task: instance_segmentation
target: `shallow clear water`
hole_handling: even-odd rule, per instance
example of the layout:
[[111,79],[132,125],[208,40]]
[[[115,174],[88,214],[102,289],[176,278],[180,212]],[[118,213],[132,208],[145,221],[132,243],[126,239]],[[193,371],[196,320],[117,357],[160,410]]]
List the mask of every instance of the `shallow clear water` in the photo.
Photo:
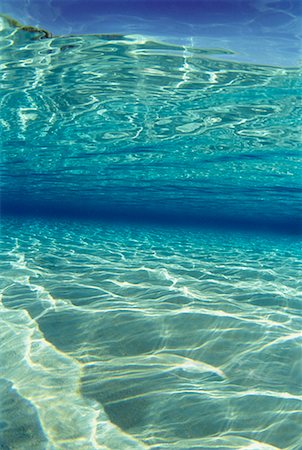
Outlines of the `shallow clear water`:
[[298,235],[301,228],[300,81],[301,69],[225,61],[228,51],[168,45],[139,36],[100,35],[47,37],[43,32],[22,30],[3,18],[1,36],[1,75],[4,88],[1,99],[2,150],[1,155],[2,228],[1,232],[0,381],[0,449],[139,449],[143,448],[172,449],[301,449],[301,240]]
[[274,239],[238,234],[153,227],[47,221],[43,219],[3,219],[4,241],[2,251],[8,258],[1,263],[2,298],[1,317],[1,364],[4,405],[2,416],[4,448],[53,448],[144,448],[144,444],[153,448],[248,448],[298,448],[301,428],[301,280],[301,247],[295,239],[284,237]]

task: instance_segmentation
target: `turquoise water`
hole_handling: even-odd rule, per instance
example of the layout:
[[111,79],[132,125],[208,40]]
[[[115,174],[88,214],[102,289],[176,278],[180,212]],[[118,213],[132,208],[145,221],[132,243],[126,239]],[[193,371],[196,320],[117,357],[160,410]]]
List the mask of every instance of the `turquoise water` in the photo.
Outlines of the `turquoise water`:
[[230,52],[218,49],[206,50],[168,45],[139,36],[98,35],[59,37],[43,40],[44,34],[24,31],[6,26],[2,32],[2,49],[3,87],[1,121],[3,129],[2,156],[3,168],[1,180],[3,209],[12,211],[65,212],[69,214],[151,216],[217,223],[242,222],[260,227],[284,228],[294,231],[301,229],[301,69],[261,66],[224,61],[222,57]]
[[298,449],[301,429],[301,280],[301,248],[295,239],[282,237],[271,239],[239,234],[152,227],[65,222],[12,218],[3,220],[4,241],[2,251],[8,259],[1,264],[2,293],[1,322],[1,365],[4,406],[1,419],[4,448],[179,448],[183,449],[200,448],[283,448]]
[[23,30],[10,20],[2,19],[1,42],[2,95],[1,102],[2,149],[1,158],[2,228],[1,232],[0,381],[0,448],[5,450],[50,449],[291,449],[301,449],[301,238],[301,129],[301,70],[296,67],[267,66],[227,60],[229,50],[170,45],[143,36],[97,35],[52,37],[39,30]]

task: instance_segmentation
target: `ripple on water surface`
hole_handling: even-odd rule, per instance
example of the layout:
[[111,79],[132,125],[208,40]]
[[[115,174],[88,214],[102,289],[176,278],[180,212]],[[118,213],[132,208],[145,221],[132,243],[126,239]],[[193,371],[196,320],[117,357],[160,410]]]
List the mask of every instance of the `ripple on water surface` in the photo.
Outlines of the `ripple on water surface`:
[[258,65],[225,60],[230,52],[222,49],[203,49],[159,42],[143,36],[102,35],[50,36],[41,30],[36,32],[15,26],[14,22],[4,19],[0,35],[3,92],[0,125],[3,129],[1,172],[2,210],[13,212],[22,210],[47,211],[102,215],[105,210],[123,215],[177,215],[179,221],[194,216],[202,221],[219,215],[233,220],[287,224],[296,227],[301,217],[301,136],[299,125],[301,114],[301,69]]

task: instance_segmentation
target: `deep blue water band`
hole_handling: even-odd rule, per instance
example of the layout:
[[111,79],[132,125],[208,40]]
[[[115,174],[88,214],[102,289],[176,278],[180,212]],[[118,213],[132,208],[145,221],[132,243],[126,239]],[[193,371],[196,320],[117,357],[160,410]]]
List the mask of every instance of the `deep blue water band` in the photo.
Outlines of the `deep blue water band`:
[[269,218],[265,218],[260,215],[255,215],[254,217],[232,216],[226,213],[217,212],[217,215],[208,215],[206,209],[199,213],[193,213],[181,211],[176,211],[149,209],[143,209],[139,210],[135,208],[116,209],[109,206],[97,209],[83,205],[61,205],[57,203],[16,203],[13,202],[7,203],[4,198],[2,201],[2,214],[11,216],[30,217],[43,217],[49,219],[57,218],[75,220],[90,220],[99,222],[128,223],[174,227],[183,227],[203,229],[226,230],[261,233],[280,234],[298,236],[302,236],[302,219],[297,217],[285,218],[280,219],[273,217]]

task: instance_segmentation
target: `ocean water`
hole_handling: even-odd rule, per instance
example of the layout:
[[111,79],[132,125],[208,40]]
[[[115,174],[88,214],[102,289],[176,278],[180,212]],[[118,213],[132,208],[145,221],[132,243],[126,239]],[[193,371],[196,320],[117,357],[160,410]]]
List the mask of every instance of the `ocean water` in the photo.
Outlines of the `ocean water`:
[[6,257],[1,264],[2,303],[1,310],[1,384],[3,407],[1,412],[2,448],[92,448],[178,448],[182,449],[207,448],[299,449],[301,426],[301,276],[301,246],[293,237],[265,238],[238,234],[183,229],[74,222],[28,218],[23,220],[3,217],[3,246],[1,251]]
[[38,28],[23,28],[10,18],[1,18],[1,179],[0,434],[1,450],[58,449],[302,449],[301,371],[301,127],[301,70],[298,66],[264,65],[239,61],[230,49],[170,44],[142,35],[52,35]]
[[98,35],[68,36],[47,38],[44,32],[25,31],[3,21],[1,56],[3,92],[1,103],[2,145],[2,159],[3,169],[1,179],[2,207],[4,211],[25,210],[99,216],[109,215],[170,218],[185,221],[244,224],[262,228],[286,228],[292,233],[301,229],[301,71],[299,67],[288,68],[252,65],[244,63],[224,61],[223,56],[231,51],[219,49],[196,49],[156,42],[140,36]]

